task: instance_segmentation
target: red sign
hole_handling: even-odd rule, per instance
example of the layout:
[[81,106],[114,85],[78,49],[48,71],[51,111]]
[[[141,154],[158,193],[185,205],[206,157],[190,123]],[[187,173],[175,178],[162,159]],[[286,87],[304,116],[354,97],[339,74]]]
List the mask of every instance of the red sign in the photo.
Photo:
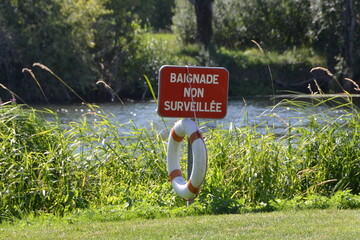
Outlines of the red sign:
[[227,110],[228,86],[229,72],[224,68],[202,67],[184,66],[161,66],[159,73],[158,115],[165,117],[201,118],[210,118],[214,119],[225,118]]

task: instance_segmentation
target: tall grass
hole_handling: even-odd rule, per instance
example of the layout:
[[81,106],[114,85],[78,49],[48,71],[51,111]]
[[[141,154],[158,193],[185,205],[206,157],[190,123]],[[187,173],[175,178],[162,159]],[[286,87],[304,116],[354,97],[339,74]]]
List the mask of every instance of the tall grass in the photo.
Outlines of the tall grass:
[[65,211],[78,207],[80,203],[76,197],[77,193],[76,184],[72,184],[76,177],[72,164],[75,164],[75,160],[70,143],[70,139],[66,132],[57,124],[50,123],[43,120],[35,110],[20,106],[7,104],[0,107],[0,137],[1,141],[0,156],[0,195],[1,199],[0,204],[0,218],[7,216],[14,216],[19,217],[24,214],[39,210],[61,214]]
[[[214,200],[214,211],[235,211],[245,203],[262,203],[266,205],[279,199],[290,199],[296,196],[304,197],[315,194],[331,197],[337,191],[351,190],[355,195],[360,193],[360,152],[359,145],[360,135],[359,114],[351,103],[344,103],[336,102],[337,106],[331,109],[335,110],[340,104],[342,110],[340,115],[332,117],[323,112],[304,116],[297,120],[306,122],[306,124],[289,124],[286,132],[280,136],[275,133],[275,129],[267,128],[267,133],[261,134],[256,129],[248,127],[238,128],[231,128],[227,130],[211,129],[206,140],[210,158],[210,164],[207,184],[205,184],[205,200],[209,197]],[[313,103],[289,101],[285,103],[285,106],[294,108],[298,111],[313,107]],[[323,100],[316,104],[326,104],[329,100]],[[228,200],[224,207],[224,200]]]
[[[166,162],[166,147],[169,128],[159,131],[154,128],[139,129],[131,122],[124,124],[116,122],[114,116],[105,115],[97,105],[88,105],[97,116],[97,121],[87,121],[85,113],[83,120],[62,125],[54,112],[35,110],[27,106],[8,102],[0,105],[0,219],[20,218],[26,214],[51,213],[61,216],[68,212],[81,208],[99,208],[115,205],[122,210],[142,209],[141,214],[152,217],[151,207],[162,210],[180,208],[185,205],[183,200],[176,196],[168,181]],[[349,97],[346,94],[342,102],[334,98],[316,98],[311,101],[285,100],[273,107],[268,117],[280,118],[276,111],[285,107],[290,110],[299,112],[303,116],[295,119],[280,119],[286,126],[285,132],[279,134],[276,128],[265,122],[259,126],[244,126],[238,127],[234,124],[209,128],[201,122],[208,151],[209,161],[208,171],[204,185],[191,210],[197,213],[239,213],[245,206],[262,207],[266,209],[272,209],[286,200],[297,199],[307,199],[311,196],[336,197],[343,206],[360,207],[360,201],[356,194],[360,194],[360,150],[359,146],[360,134],[360,113]],[[327,105],[323,112],[312,112],[313,107]],[[52,114],[55,121],[44,120],[43,114]],[[186,160],[186,150],[181,157],[184,169]],[[329,114],[333,111],[337,111],[338,115]],[[351,199],[351,203],[347,202],[343,199]],[[261,126],[265,131],[258,131]]]
[[[184,206],[184,202],[176,196],[168,181],[165,161],[167,133],[168,129],[163,133],[152,128],[138,129],[132,124],[118,124],[110,117],[96,112],[100,120],[93,122],[86,121],[86,114],[83,121],[62,126],[58,121],[48,122],[41,116],[45,113],[20,105],[7,104],[0,107],[0,136],[1,140],[0,161],[0,210],[1,218],[20,217],[25,214],[47,212],[62,215],[66,212],[79,208],[93,207],[97,208],[116,204],[123,210],[129,209],[153,207],[174,208]],[[209,156],[209,165],[206,181],[195,203],[203,212],[212,213],[240,212],[243,206],[250,204],[269,206],[283,199],[304,198],[313,194],[331,197],[338,191],[348,190],[353,194],[360,194],[360,150],[359,146],[360,130],[359,113],[349,103],[342,106],[341,116],[328,117],[325,112],[303,117],[308,122],[304,125],[290,125],[283,135],[275,134],[271,126],[267,126],[266,133],[260,133],[256,128],[248,127],[222,126],[212,129],[207,129],[204,134]],[[289,101],[284,104],[299,111],[311,103]],[[126,127],[127,132],[119,132],[119,127]],[[187,158],[185,151],[181,159]],[[327,100],[317,103],[326,104]]]

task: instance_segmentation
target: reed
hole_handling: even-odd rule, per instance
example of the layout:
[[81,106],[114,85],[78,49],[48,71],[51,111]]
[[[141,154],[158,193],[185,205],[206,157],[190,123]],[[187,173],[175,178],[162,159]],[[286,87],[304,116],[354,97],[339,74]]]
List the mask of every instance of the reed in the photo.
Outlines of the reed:
[[[280,137],[269,126],[266,134],[261,134],[254,128],[249,127],[226,130],[213,129],[208,134],[207,144],[209,151],[210,163],[208,178],[209,180],[205,186],[205,193],[217,202],[212,203],[217,211],[238,211],[244,203],[263,203],[267,205],[271,202],[275,202],[279,199],[291,199],[297,196],[304,198],[309,195],[318,194],[330,197],[336,192],[351,189],[351,193],[358,194],[360,190],[359,185],[360,181],[359,134],[359,113],[353,108],[348,108],[349,104],[342,104],[342,110],[340,115],[332,117],[323,112],[305,115],[297,120],[306,123],[302,125],[290,125]],[[312,107],[312,103],[288,101],[285,106],[296,108],[298,112]],[[225,205],[226,209],[217,209],[225,199],[231,204]],[[329,104],[326,100],[316,104]]]
[[40,209],[45,211],[63,214],[64,211],[73,209],[78,206],[74,201],[74,193],[76,192],[71,183],[75,177],[72,172],[71,163],[74,159],[70,145],[70,140],[66,133],[60,127],[60,125],[47,122],[37,115],[41,113],[20,105],[7,104],[0,107],[0,136],[1,142],[0,157],[1,161],[0,170],[0,218],[7,216],[14,216],[18,217]]
[[[184,201],[175,195],[167,178],[166,155],[166,147],[169,127],[159,131],[153,128],[140,129],[131,122],[125,124],[117,122],[114,116],[105,115],[97,105],[91,105],[92,113],[97,115],[97,121],[87,121],[87,115],[79,122],[72,122],[64,126],[58,121],[55,113],[48,110],[44,111],[35,110],[24,105],[6,103],[0,106],[0,220],[20,218],[28,214],[52,213],[60,216],[80,208],[93,208],[102,209],[108,206],[117,206],[120,215],[125,211],[140,211],[140,216],[154,217],[154,209],[161,214],[172,208],[175,214],[183,214]],[[358,195],[360,191],[360,115],[357,108],[346,94],[343,101],[337,101],[338,98],[317,98],[311,101],[283,100],[272,108],[269,114],[269,118],[281,119],[286,127],[281,134],[268,121],[258,126],[245,125],[237,127],[233,124],[211,128],[201,122],[208,151],[209,165],[205,182],[198,197],[189,211],[196,214],[207,213],[233,213],[247,211],[248,207],[255,209],[272,210],[284,202],[294,199],[304,202],[312,200],[311,196],[336,197],[343,206],[360,207]],[[280,118],[277,112],[285,109],[299,112],[300,117],[290,119]],[[313,112],[313,106],[327,105],[322,112]],[[52,114],[54,121],[46,121],[43,114]],[[186,152],[181,157],[185,169]],[[330,114],[331,111],[337,111],[337,115]],[[265,131],[258,131],[261,126]]]

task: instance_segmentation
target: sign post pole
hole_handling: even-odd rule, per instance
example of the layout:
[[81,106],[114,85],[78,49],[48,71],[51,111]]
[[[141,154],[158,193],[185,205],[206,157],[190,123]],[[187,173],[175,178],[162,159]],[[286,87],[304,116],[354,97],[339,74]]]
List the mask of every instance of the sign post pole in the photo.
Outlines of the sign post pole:
[[[189,180],[191,175],[193,163],[193,159],[192,148],[190,140],[190,138],[188,138],[188,149],[187,156],[188,154],[187,171],[187,180]],[[189,200],[188,202],[187,200],[187,207],[191,205],[193,202],[193,200]]]

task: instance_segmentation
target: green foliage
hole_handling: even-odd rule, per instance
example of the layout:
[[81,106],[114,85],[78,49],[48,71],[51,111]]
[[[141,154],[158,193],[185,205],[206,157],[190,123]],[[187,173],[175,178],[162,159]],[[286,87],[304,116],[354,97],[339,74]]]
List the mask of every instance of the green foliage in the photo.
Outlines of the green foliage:
[[136,1],[127,2],[126,5],[133,4],[131,11],[134,12],[144,25],[147,23],[151,26],[150,27],[157,31],[166,31],[170,30],[172,22],[171,18],[173,14],[172,10],[175,4],[175,0],[148,0],[144,1],[140,0],[134,0]]
[[[34,82],[28,71],[22,72],[23,67],[30,68],[34,63],[39,62],[56,71],[73,90],[88,101],[105,101],[114,100],[116,94],[129,98],[143,99],[151,97],[142,75],[148,76],[152,84],[156,89],[158,70],[162,64],[224,66],[231,70],[230,95],[235,96],[247,94],[274,94],[272,84],[269,80],[268,63],[274,72],[272,77],[282,82],[298,82],[306,78],[311,67],[327,65],[331,71],[347,76],[350,71],[343,56],[344,34],[343,13],[343,3],[339,0],[324,1],[276,0],[247,0],[243,1],[225,0],[214,0],[213,37],[213,44],[210,52],[205,51],[194,44],[196,35],[196,20],[194,6],[187,0],[135,0],[130,2],[123,0],[61,1],[39,1],[27,0],[21,1],[5,0],[0,2],[0,73],[0,82],[27,101],[38,102],[46,100],[41,92],[42,90],[50,101],[75,101],[79,99],[66,87],[61,85],[52,75],[42,71],[34,70],[38,83]],[[255,40],[266,49],[284,56],[290,52],[306,49],[316,49],[312,56],[323,55],[326,61],[307,61],[307,56],[301,56],[289,65],[272,61],[270,53],[260,61],[254,54],[249,57],[240,56],[243,52],[237,53],[238,49],[245,52],[255,44],[250,40]],[[157,37],[171,34],[153,34],[153,31],[168,31],[171,27],[178,41],[172,38],[166,44]],[[358,63],[359,41],[354,41],[354,76],[355,82],[359,76]],[[360,3],[354,2],[357,26],[359,22]],[[113,89],[113,92],[96,84],[100,79]],[[358,39],[360,34],[359,28],[355,28],[354,39]],[[2,99],[9,97],[8,92],[1,92]]]
[[173,20],[173,29],[172,29],[177,35],[182,42],[187,43],[194,43],[196,39],[196,20],[195,11],[194,7],[189,1],[175,0],[175,6]]
[[[147,44],[142,39],[144,31],[140,25],[141,19],[145,21],[150,16],[155,28],[168,27],[169,23],[156,20],[157,15],[154,11],[166,12],[171,15],[172,1],[145,1],[135,1],[113,0],[79,1],[34,1],[30,0],[18,1],[7,0],[0,3],[0,46],[4,41],[4,47],[0,48],[0,65],[1,76],[0,81],[11,90],[22,96],[25,101],[40,101],[44,100],[36,84],[28,72],[22,73],[24,67],[30,68],[33,63],[39,62],[56,71],[75,92],[89,100],[109,100],[115,98],[104,89],[96,86],[96,82],[101,79],[114,89],[115,93],[125,95],[123,97],[142,98],[145,93],[146,89],[142,76],[146,74],[153,78],[154,68],[158,68],[163,61],[171,62],[164,58],[161,62],[156,60],[156,53],[161,58],[160,49],[154,52],[152,43]],[[36,75],[39,84],[50,101],[69,101],[78,100],[67,88],[61,85],[52,75],[42,71],[36,71]],[[162,4],[161,8],[156,4]],[[2,93],[4,99],[6,93]]]
[[[78,92],[82,94],[91,87],[91,81],[95,80],[89,69],[91,62],[91,57],[87,49],[91,47],[93,39],[93,30],[91,27],[97,15],[102,14],[98,9],[99,5],[98,1],[87,4],[87,8],[83,8],[84,2],[80,0],[76,6],[73,2],[55,1],[4,1],[1,7],[1,14],[5,23],[4,29],[11,37],[17,55],[12,60],[15,62],[13,66],[9,66],[12,70],[16,72],[11,79],[7,79],[8,83],[7,85],[23,97],[25,100],[33,97],[32,91],[38,92],[34,83],[29,76],[25,75],[25,79],[21,74],[21,68],[30,66],[35,62],[41,62],[54,69],[57,69],[62,76]],[[44,89],[48,96],[55,100],[66,99],[71,99],[71,96],[64,97],[64,92],[67,94],[65,89],[57,85],[55,80],[46,74],[42,74],[39,78],[44,85]],[[42,100],[40,96],[32,100]]]
[[[98,15],[103,14],[100,1],[93,1],[89,2],[79,1],[75,2],[53,1],[5,1],[1,3],[0,9],[0,15],[2,16],[3,24],[0,28],[4,32],[8,34],[12,42],[11,46],[15,49],[17,55],[11,56],[13,64],[8,66],[4,71],[15,73],[7,79],[6,85],[25,99],[42,100],[39,91],[30,76],[21,74],[21,68],[30,66],[36,62],[41,62],[53,69],[57,69],[61,75],[78,93],[82,94],[94,85],[95,77],[90,71],[92,63],[91,55],[88,49],[92,47],[94,30],[92,26],[95,22],[94,20]],[[63,87],[58,85],[55,79],[46,74],[39,73],[41,84],[48,96],[55,100],[71,99],[72,98]]]
[[[114,100],[117,93],[123,97],[140,99],[151,97],[142,75],[148,76],[152,84],[156,88],[158,69],[162,64],[224,66],[231,71],[231,95],[258,94],[274,94],[272,83],[267,82],[269,62],[274,72],[273,77],[281,82],[298,82],[306,78],[309,70],[317,65],[326,66],[342,78],[348,77],[351,71],[356,82],[359,77],[359,42],[360,32],[358,27],[354,31],[354,58],[353,69],[346,63],[343,51],[345,42],[344,35],[344,8],[343,1],[337,0],[326,1],[274,0],[246,0],[242,1],[226,0],[214,0],[213,37],[213,44],[209,53],[194,45],[196,34],[196,18],[194,8],[190,1],[182,0],[135,0],[130,2],[124,0],[60,1],[39,1],[27,0],[21,1],[5,0],[0,2],[0,73],[0,82],[27,101],[38,102],[44,101],[42,90],[50,101],[78,101],[77,97],[53,77],[46,72],[34,70],[39,80],[36,84],[27,71],[21,73],[23,68],[30,68],[33,63],[39,62],[56,71],[74,91],[89,101],[103,101]],[[284,56],[283,52],[288,53],[295,49],[315,49],[314,55],[324,56],[327,61],[308,62],[306,57],[297,59],[292,65],[274,63],[269,55],[262,61],[240,57],[237,48],[246,51],[255,44],[250,40],[255,40],[266,49],[278,52]],[[157,36],[149,38],[151,31],[169,31],[171,27],[180,41],[171,40],[174,44],[166,45]],[[360,2],[354,2],[356,26],[359,25]],[[95,83],[101,79],[114,90],[110,91]],[[8,93],[1,91],[2,98],[9,97]]]
[[[310,30],[310,33],[313,38],[313,45],[317,51],[326,56],[329,68],[341,77],[349,77],[352,70],[354,79],[358,79],[360,75],[360,71],[358,67],[356,67],[359,60],[360,45],[357,40],[360,36],[360,30],[356,27],[354,28],[353,45],[353,52],[354,62],[353,66],[348,66],[345,62],[344,50],[345,40],[344,34],[346,25],[344,22],[344,1],[336,0],[332,0],[328,1],[320,1],[314,8],[313,24]],[[355,27],[360,23],[360,13],[359,15],[360,5],[358,1],[353,1],[355,18]],[[353,70],[348,68],[353,67]]]
[[[243,1],[223,0],[214,1],[213,16],[213,37],[212,41],[216,48],[224,47],[231,49],[243,49],[252,46],[252,39],[261,44],[265,49],[282,51],[290,49],[294,47],[301,48],[314,48],[318,54],[326,57],[326,65],[332,72],[336,72],[341,78],[346,77],[352,77],[357,80],[360,75],[358,65],[359,61],[358,54],[360,48],[359,41],[356,41],[360,36],[359,28],[354,27],[353,40],[353,63],[351,67],[347,61],[346,63],[344,50],[349,43],[345,42],[345,32],[347,25],[345,24],[344,1],[336,0],[326,1],[328,0],[315,1],[289,0],[285,1],[277,0],[247,0]],[[178,34],[184,43],[190,43],[194,42],[196,33],[196,25],[193,7],[188,1],[179,1],[176,2],[173,20],[174,32]],[[359,25],[360,19],[359,11],[360,7],[359,2],[353,1],[354,7],[355,17],[354,15],[355,26]],[[286,77],[291,79],[292,75]]]
[[260,0],[256,1],[247,0],[245,3],[242,10],[242,17],[245,27],[248,30],[242,36],[249,40],[254,39],[262,44],[267,48],[272,48],[283,49],[289,46],[307,46],[309,43],[307,32],[311,24],[312,14],[310,10],[311,2],[307,0],[305,1],[298,0],[284,1],[277,0],[269,1]]
[[350,193],[350,189],[345,191],[339,191],[335,193],[332,197],[326,197],[322,195],[316,194],[309,195],[305,196],[296,196],[291,199],[278,199],[270,203],[270,205],[279,210],[293,210],[316,209],[326,209],[330,208],[345,209],[356,209],[360,208],[360,195],[355,195]]
[[[251,40],[255,40],[266,46],[266,48],[277,49],[285,49],[290,46],[309,46],[309,39],[307,32],[311,25],[312,15],[310,8],[310,1],[301,1],[297,0],[287,1],[276,0],[266,1],[261,0],[255,1],[252,0],[242,1],[219,0],[214,2],[214,10],[213,31],[214,29],[213,41],[216,45],[233,48],[247,47],[252,45]],[[182,1],[178,0],[176,4],[173,21],[174,25],[174,30],[185,43],[194,42],[196,33],[196,24],[193,6],[187,1]]]
[[128,87],[123,90],[130,89],[134,88],[134,83],[133,79],[138,78],[138,91],[128,95],[129,97],[134,96],[139,99],[147,98],[151,96],[148,85],[143,77],[145,74],[149,79],[152,85],[157,90],[158,80],[158,72],[161,66],[166,65],[176,65],[181,64],[181,57],[177,56],[175,51],[171,49],[176,42],[173,38],[168,39],[169,34],[149,34],[143,31],[137,38],[139,49],[137,53],[131,63],[132,66],[130,70],[134,73],[132,77],[130,72],[128,75],[130,75]]
[[315,46],[317,47],[329,56],[335,56],[339,55],[341,50],[338,46],[340,45],[340,38],[342,38],[342,14],[341,5],[340,1],[336,0],[330,1],[321,1],[321,3],[315,6],[314,11],[314,24],[312,29],[314,37]]
[[332,198],[332,199],[335,205],[336,203],[337,208],[342,209],[353,209],[360,208],[360,196],[351,194],[350,191],[340,191],[342,192],[337,192]]
[[[249,96],[265,94],[275,94],[273,87],[273,81],[275,80],[286,83],[296,82],[296,80],[307,78],[312,66],[319,66],[323,65],[325,61],[319,57],[315,56],[314,53],[308,50],[295,48],[283,52],[273,51],[263,53],[253,46],[253,48],[249,48],[242,51],[220,47],[212,57],[212,61],[217,65],[222,66],[228,69],[230,74],[230,84],[229,95],[232,96]],[[268,69],[270,65],[272,69]]]

